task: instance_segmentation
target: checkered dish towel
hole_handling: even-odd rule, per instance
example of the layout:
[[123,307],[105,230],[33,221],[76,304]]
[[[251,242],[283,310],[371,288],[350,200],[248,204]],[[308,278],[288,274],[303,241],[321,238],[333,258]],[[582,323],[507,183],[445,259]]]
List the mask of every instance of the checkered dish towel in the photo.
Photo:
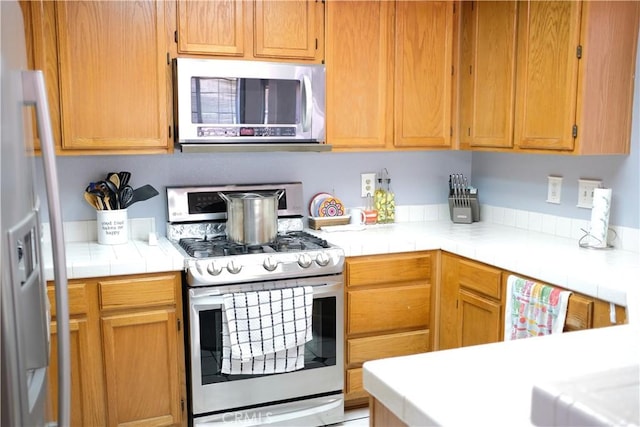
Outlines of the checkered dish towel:
[[224,304],[223,317],[223,355],[222,374],[267,374],[289,372],[304,368],[304,344],[312,339],[312,318],[313,288],[309,286],[301,287],[228,294],[223,295]]
[[507,283],[507,291],[506,295],[504,341],[536,336],[547,335],[554,333],[561,333],[564,327],[568,302],[571,291],[563,291],[554,287],[526,280],[510,274]]

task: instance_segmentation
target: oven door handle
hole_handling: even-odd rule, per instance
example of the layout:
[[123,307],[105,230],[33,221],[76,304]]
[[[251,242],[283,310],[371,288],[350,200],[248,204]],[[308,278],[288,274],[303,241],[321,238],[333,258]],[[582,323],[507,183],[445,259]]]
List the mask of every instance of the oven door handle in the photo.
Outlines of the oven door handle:
[[[208,292],[202,292],[201,289],[193,290],[189,290],[190,294],[189,299],[192,310],[199,311],[205,309],[220,309],[224,307],[224,295],[232,292],[224,292],[214,288]],[[342,276],[338,279],[326,281],[319,285],[312,285],[314,298],[323,298],[329,296],[337,295],[343,293],[343,282],[341,278]],[[298,283],[298,286],[304,286],[304,283]]]

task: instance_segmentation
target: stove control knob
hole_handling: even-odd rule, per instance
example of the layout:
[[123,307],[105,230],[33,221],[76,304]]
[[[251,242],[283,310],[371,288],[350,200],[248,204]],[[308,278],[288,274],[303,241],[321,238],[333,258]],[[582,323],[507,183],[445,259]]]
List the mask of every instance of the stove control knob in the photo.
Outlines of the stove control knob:
[[276,260],[272,257],[268,257],[264,260],[263,265],[263,267],[268,271],[273,271],[277,268],[278,264]]
[[206,268],[206,262],[200,261],[196,261],[195,264],[196,269],[198,273],[202,275],[205,272]]
[[235,274],[239,273],[241,271],[242,267],[242,266],[236,263],[235,261],[231,260],[227,265],[227,269],[230,273]]
[[315,260],[318,265],[323,267],[324,266],[328,265],[330,261],[330,258],[326,253],[322,252],[316,256],[316,260]]
[[212,275],[216,276],[220,274],[222,270],[222,266],[217,262],[215,261],[211,261],[207,267],[207,272]]
[[307,254],[305,253],[306,254],[301,254],[299,258],[298,259],[298,264],[303,268],[307,268],[311,265],[312,261],[311,257]]

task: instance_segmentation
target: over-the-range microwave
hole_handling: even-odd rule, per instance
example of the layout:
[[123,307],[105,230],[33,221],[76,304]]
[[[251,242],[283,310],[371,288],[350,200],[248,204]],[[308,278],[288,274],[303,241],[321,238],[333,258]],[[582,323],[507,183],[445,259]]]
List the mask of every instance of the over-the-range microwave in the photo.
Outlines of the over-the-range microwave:
[[328,151],[332,148],[325,143],[325,66],[318,64],[281,63],[254,61],[184,58],[175,58],[174,63],[174,94],[176,127],[175,138],[183,152],[240,151]]

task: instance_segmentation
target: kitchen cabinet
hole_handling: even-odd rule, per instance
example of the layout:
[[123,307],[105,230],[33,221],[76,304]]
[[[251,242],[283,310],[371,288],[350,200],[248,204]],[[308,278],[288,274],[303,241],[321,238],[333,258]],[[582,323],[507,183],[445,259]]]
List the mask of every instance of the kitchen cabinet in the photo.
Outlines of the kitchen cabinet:
[[164,153],[172,151],[171,128],[171,71],[168,48],[170,42],[168,2],[147,0],[132,2],[92,1],[38,2],[32,3],[30,25],[34,36],[31,45],[34,67],[45,67],[54,131],[59,154],[123,154]]
[[[438,350],[448,349],[502,341],[504,336],[504,309],[506,296],[507,280],[511,272],[451,254],[443,252],[441,258],[441,273],[438,328]],[[610,326],[610,303],[595,298],[572,292],[568,303],[564,331],[568,332],[578,330]],[[615,305],[616,324],[622,324],[626,322],[625,308]]]
[[462,129],[460,131],[460,143],[464,146],[473,147],[513,147],[514,110],[515,105],[516,38],[518,1],[465,1],[461,3],[460,72],[460,121]]
[[345,398],[347,406],[355,406],[368,403],[368,395],[362,387],[362,364],[369,360],[431,351],[432,343],[430,328],[433,323],[432,294],[434,288],[432,284],[432,273],[435,269],[435,257],[430,251],[398,254],[354,257],[347,258],[345,269],[345,347],[346,351],[345,364]]
[[[71,408],[71,426],[90,426],[104,425],[105,414],[104,409],[104,379],[102,373],[102,358],[100,353],[94,350],[101,348],[101,342],[98,321],[99,315],[97,305],[98,298],[96,286],[85,280],[71,280],[68,287],[68,306],[70,318]],[[48,421],[57,421],[58,397],[57,377],[58,373],[57,366],[57,330],[55,296],[55,290],[50,282],[47,288],[48,297],[51,304],[51,311],[52,321],[51,326],[50,369],[48,375],[49,384],[48,389],[49,408]]]
[[[59,101],[58,58],[56,46],[55,2],[36,0],[20,0],[20,5],[23,13],[25,29],[25,35],[27,51],[27,60],[29,69],[42,70],[44,75],[47,87],[47,96],[50,114],[52,133],[57,152],[60,152],[61,142],[60,107]],[[31,115],[33,142],[33,147],[37,153],[40,149],[40,145],[35,114],[35,108],[31,108]]]
[[326,69],[327,77],[327,142],[337,150],[350,151],[451,148],[453,92],[452,64],[454,40],[454,2],[442,1],[374,1],[362,2],[332,1],[327,3]]
[[177,1],[178,15],[176,37],[179,54],[189,54],[242,59],[284,60],[288,61],[321,62],[324,58],[324,3],[316,0],[275,1],[269,0],[256,0],[252,2],[235,0],[211,1],[207,2],[197,1]]
[[[186,390],[182,324],[181,281],[179,273],[170,272],[143,275],[119,276],[70,281],[70,310],[72,314],[72,425],[117,425],[131,423],[138,425],[186,425],[184,406],[186,402]],[[50,390],[57,390],[56,378],[53,374],[50,379]],[[53,288],[49,288],[49,298],[53,300]]]
[[441,259],[441,270],[442,274],[440,294],[439,343],[439,349],[447,349],[479,344],[501,341],[503,336],[504,302],[502,295],[502,271],[496,268],[443,253]]
[[629,150],[640,5],[636,2],[579,1],[575,2],[534,1],[482,2],[463,2],[461,15],[460,94],[460,142],[462,148],[539,153],[578,154],[628,154]]

